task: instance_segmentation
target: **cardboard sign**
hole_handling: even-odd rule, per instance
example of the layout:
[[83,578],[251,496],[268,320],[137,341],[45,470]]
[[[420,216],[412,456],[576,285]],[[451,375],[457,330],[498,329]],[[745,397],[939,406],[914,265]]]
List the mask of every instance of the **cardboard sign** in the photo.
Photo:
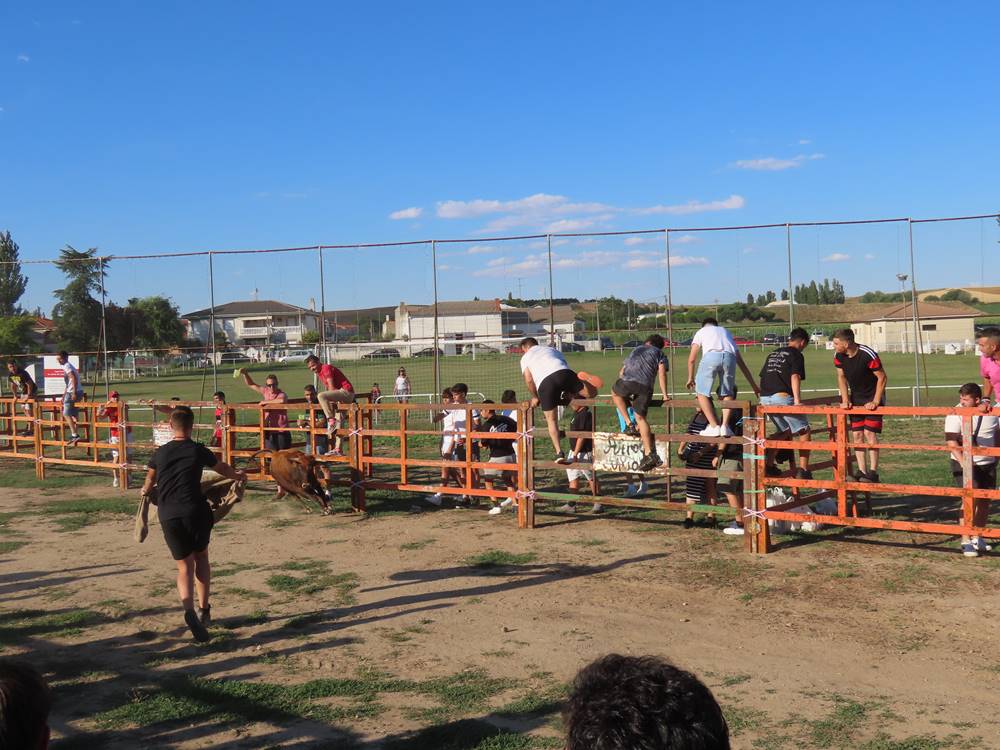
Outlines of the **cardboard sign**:
[[[45,395],[60,395],[64,393],[66,389],[63,366],[58,363],[56,355],[45,355],[43,359],[43,373],[44,377],[43,386],[43,391]],[[80,361],[78,355],[70,355],[69,361],[79,372]],[[82,382],[78,385],[82,389]]]
[[[619,433],[594,432],[594,439],[593,463],[595,470],[619,473],[641,473],[638,468],[644,453],[642,442],[640,438],[629,437]],[[666,464],[669,445],[657,443],[656,448],[660,458]]]
[[152,425],[153,439],[154,445],[158,447],[167,444],[173,440],[173,430],[168,422],[163,422]]

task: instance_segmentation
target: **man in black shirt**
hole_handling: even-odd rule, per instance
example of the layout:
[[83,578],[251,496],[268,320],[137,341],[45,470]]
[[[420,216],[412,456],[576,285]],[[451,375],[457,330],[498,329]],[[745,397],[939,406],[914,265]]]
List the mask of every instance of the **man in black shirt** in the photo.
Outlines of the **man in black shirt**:
[[[189,406],[177,406],[170,415],[170,424],[174,434],[173,440],[157,449],[148,462],[148,470],[142,492],[147,495],[156,485],[158,516],[166,543],[177,564],[177,588],[185,613],[185,621],[197,641],[205,642],[211,638],[206,628],[210,621],[210,606],[209,601],[211,572],[208,554],[208,548],[213,522],[212,510],[201,491],[202,468],[211,468],[224,477],[237,480],[246,476],[218,459],[207,447],[191,440],[194,416]],[[195,614],[193,596],[196,586],[200,613]]]
[[[32,405],[26,402],[30,399],[35,399],[37,392],[37,386],[26,370],[13,359],[7,362],[8,374],[8,379],[12,394],[22,402],[22,408],[26,417],[33,418]],[[24,430],[18,433],[23,436],[33,435],[33,431],[29,422]]]
[[[801,383],[805,378],[805,362],[802,352],[809,343],[809,334],[802,328],[795,328],[790,332],[788,344],[773,351],[768,355],[760,371],[760,403],[764,406],[778,406],[801,405]],[[778,440],[796,439],[805,442],[810,440],[810,428],[808,420],[804,415],[782,414],[771,414],[770,418],[779,431],[771,437]],[[796,473],[797,479],[813,479],[809,467],[809,451],[799,450],[799,468]],[[765,453],[765,473],[769,476],[781,476],[781,471],[775,466],[777,449],[768,449]]]
[[[486,398],[480,411],[482,421],[476,431],[487,432],[498,436],[481,440],[482,445],[489,449],[489,464],[518,464],[514,446],[517,436],[517,424],[513,419],[495,411],[493,401]],[[494,481],[500,480],[503,489],[513,489],[517,487],[516,472],[508,470],[486,469],[481,472],[486,489],[490,490],[494,489]],[[509,497],[501,501],[491,497],[492,507],[489,514],[498,516],[503,509],[511,506],[513,502]]]
[[[887,377],[877,352],[869,347],[857,344],[852,329],[843,329],[835,332],[833,339],[835,354],[834,364],[837,369],[838,383],[843,409],[861,407],[870,412],[885,404],[885,392]],[[882,416],[861,412],[848,415],[850,429],[855,443],[877,444],[883,425]],[[854,476],[858,482],[879,482],[877,469],[879,457],[877,450],[855,449],[858,467]],[[866,454],[871,471],[866,471]]]

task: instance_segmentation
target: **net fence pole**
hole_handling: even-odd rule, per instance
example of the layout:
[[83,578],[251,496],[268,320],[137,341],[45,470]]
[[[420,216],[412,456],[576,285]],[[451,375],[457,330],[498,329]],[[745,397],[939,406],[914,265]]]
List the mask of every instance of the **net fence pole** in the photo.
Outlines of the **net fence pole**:
[[915,276],[915,267],[912,219],[908,218],[909,251],[911,292],[911,308],[914,330],[915,345],[914,350],[915,382],[915,390],[917,403],[919,407],[921,382],[920,375],[920,366],[922,358],[922,343],[920,334],[919,319],[916,296],[917,290]]
[[214,283],[214,273],[213,252],[208,252],[209,268],[210,292],[210,330],[209,334],[211,343],[211,361],[213,380],[213,388],[215,392],[219,390],[218,382],[215,325],[216,327],[215,308]]
[[321,308],[320,325],[320,337],[321,353],[326,360],[326,334],[325,285],[324,270],[323,247],[318,245],[317,249],[319,264],[320,290],[320,304]]
[[671,263],[670,232],[669,228],[664,230],[665,242],[667,281],[666,310],[666,319],[668,335],[668,339],[670,343],[669,360],[669,383],[671,395],[675,394],[674,355],[674,335],[672,321],[672,278]]
[[439,331],[438,280],[438,276],[436,247],[437,241],[431,241],[432,253],[433,299],[434,310],[433,323],[433,335],[434,381],[434,393],[439,395],[441,391],[440,368]]
[[106,390],[106,397],[109,397],[110,389],[108,358],[107,333],[106,324],[106,293],[104,276],[105,272],[105,258],[101,257],[99,260],[100,283],[101,287],[101,319],[100,344],[103,356],[103,368],[104,382]]
[[787,285],[789,316],[789,331],[795,327],[792,271],[792,254],[791,225],[786,222],[786,244],[787,266]]
[[553,275],[552,252],[551,235],[546,235],[547,245],[548,268],[549,284],[549,318],[550,322],[549,341],[549,346],[554,346],[555,342],[554,302],[553,289]]

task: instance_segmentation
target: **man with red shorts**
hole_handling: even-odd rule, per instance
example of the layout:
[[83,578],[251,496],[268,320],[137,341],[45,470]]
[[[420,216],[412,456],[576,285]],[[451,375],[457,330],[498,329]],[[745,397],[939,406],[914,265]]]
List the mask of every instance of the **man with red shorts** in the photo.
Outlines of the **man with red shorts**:
[[[885,392],[887,377],[877,352],[867,346],[857,344],[852,329],[841,329],[834,333],[833,340],[835,355],[834,362],[836,369],[842,409],[864,409],[848,416],[853,443],[876,445],[883,426],[883,416],[870,413],[885,404]],[[879,450],[855,449],[857,469],[853,476],[859,482],[879,482],[878,472]]]

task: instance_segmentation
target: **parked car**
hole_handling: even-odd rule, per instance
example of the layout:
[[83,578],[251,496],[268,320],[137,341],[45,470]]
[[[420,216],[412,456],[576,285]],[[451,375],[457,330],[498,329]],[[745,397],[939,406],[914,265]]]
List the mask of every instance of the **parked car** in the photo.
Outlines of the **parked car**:
[[733,342],[738,346],[752,345],[758,343],[754,340],[743,337],[734,337]]
[[[435,357],[435,351],[434,347],[428,347],[415,352],[410,356],[414,357]],[[444,356],[444,352],[438,347],[437,352],[438,356]]]
[[789,339],[787,335],[777,335],[776,338],[775,343],[781,345],[787,344]]
[[763,344],[771,344],[776,343],[778,339],[777,334],[772,333],[764,334],[761,340]]
[[630,340],[621,345],[621,349],[633,349],[643,344],[643,342],[638,340]]
[[566,352],[581,352],[585,351],[585,347],[583,345],[573,342],[561,342],[561,351]]
[[600,346],[601,350],[614,348],[615,346],[612,340],[608,337],[601,336],[600,339]]
[[223,352],[219,358],[220,364],[243,364],[252,362],[252,358],[241,352]]
[[312,350],[305,349],[289,350],[278,357],[277,361],[280,363],[305,362],[306,358],[313,354]]
[[361,359],[380,359],[399,358],[400,354],[398,350],[393,348],[381,348],[365,354],[361,356]]
[[817,329],[812,332],[810,338],[811,342],[817,342],[821,341],[826,338],[826,334],[821,330]]

